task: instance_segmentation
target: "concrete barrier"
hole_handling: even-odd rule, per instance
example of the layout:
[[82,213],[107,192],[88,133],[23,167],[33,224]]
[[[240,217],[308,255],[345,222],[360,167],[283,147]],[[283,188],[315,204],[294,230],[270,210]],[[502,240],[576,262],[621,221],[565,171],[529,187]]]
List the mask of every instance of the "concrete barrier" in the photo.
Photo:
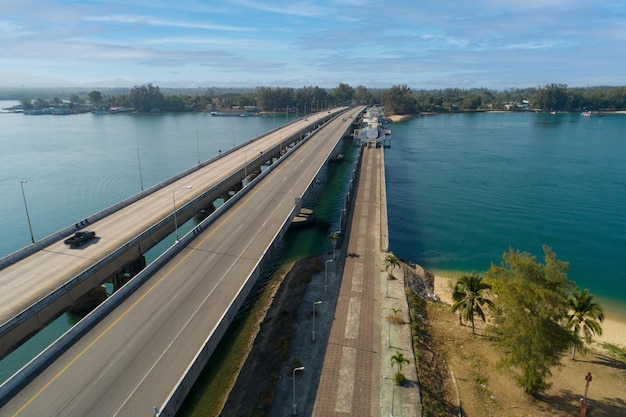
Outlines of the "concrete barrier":
[[[0,259],[0,270],[20,261],[42,249],[69,236],[78,230],[85,228],[92,224],[117,211],[124,208],[146,196],[151,194],[216,161],[258,140],[283,128],[299,121],[301,119],[297,119],[285,125],[280,126],[267,132],[262,135],[249,140],[235,147],[220,153],[220,154],[203,162],[159,183],[154,185],[115,204],[90,216],[60,230]],[[313,126],[313,122],[309,126]]]
[[[170,247],[139,273],[90,313],[86,316],[0,386],[0,408],[18,392],[44,370],[50,364],[117,307],[177,254],[197,236],[205,230],[225,212],[237,202],[261,180],[283,162],[286,158],[280,158],[254,179],[249,186],[245,187],[222,205],[213,213],[181,238],[178,242]],[[76,279],[69,282],[59,289],[43,299],[38,303],[50,303],[64,295],[72,286],[77,285]],[[228,327],[243,300],[239,300],[239,294],[223,317],[231,318],[227,323],[221,324],[217,327],[222,331],[222,326]],[[249,290],[258,277],[258,273],[255,269],[242,288]],[[287,152],[286,156],[297,149],[315,134],[313,134],[292,148]],[[209,347],[217,344],[220,340],[212,340],[204,344]],[[20,315],[12,320],[27,320],[29,315]],[[173,391],[178,393],[176,399],[181,395],[186,385]],[[85,271],[82,280],[96,271]],[[294,210],[291,215],[291,219],[298,212]],[[132,244],[130,242],[118,250]],[[182,209],[193,202],[188,202]],[[108,256],[115,256],[115,252]],[[257,277],[251,281],[252,276]]]

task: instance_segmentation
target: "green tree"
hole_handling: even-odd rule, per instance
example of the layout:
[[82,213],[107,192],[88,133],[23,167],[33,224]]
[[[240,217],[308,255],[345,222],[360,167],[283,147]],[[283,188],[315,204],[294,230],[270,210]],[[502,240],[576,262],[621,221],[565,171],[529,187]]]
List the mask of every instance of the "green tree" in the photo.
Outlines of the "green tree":
[[338,87],[331,92],[331,96],[339,103],[344,104],[352,99],[354,95],[354,90],[349,84],[343,83],[339,83]]
[[24,110],[30,110],[34,107],[31,99],[25,98],[24,98],[20,100],[21,105]]
[[462,275],[457,281],[454,287],[453,296],[454,303],[451,308],[453,312],[459,311],[459,319],[462,324],[462,318],[470,322],[472,327],[472,333],[475,334],[474,316],[478,315],[483,322],[485,321],[485,315],[482,307],[485,306],[493,307],[493,302],[485,296],[485,292],[491,288],[491,285],[482,281],[482,277],[476,274]]
[[[581,291],[577,291],[572,294],[568,300],[567,305],[569,309],[567,320],[567,325],[574,333],[577,340],[573,344],[571,360],[575,360],[576,346],[584,347],[584,343],[588,344],[592,342],[592,336],[596,334],[601,336],[602,332],[601,322],[604,320],[604,313],[603,308],[600,304],[593,301],[593,297],[587,289]],[[579,335],[582,331],[582,337]]]
[[536,106],[544,110],[551,111],[561,111],[566,110],[568,95],[567,85],[561,84],[551,84],[546,86],[543,88],[539,89],[535,98]]
[[568,349],[575,340],[574,336],[565,325],[567,314],[567,298],[574,284],[567,279],[568,263],[558,260],[555,253],[549,247],[544,246],[544,264],[537,262],[534,256],[511,249],[503,255],[503,260],[500,266],[492,265],[485,275],[492,284],[492,289],[495,295],[493,308],[494,324],[491,328],[497,344],[504,354],[498,365],[513,375],[517,384],[529,394],[535,395],[551,387],[547,380],[551,373],[551,368],[560,365],[561,354]]
[[356,87],[353,98],[362,102],[368,103],[372,95],[365,86],[361,85],[360,85]]
[[89,91],[88,96],[90,101],[96,106],[102,102],[103,98],[102,93],[99,91],[94,90],[90,92]]
[[327,238],[330,243],[331,243],[332,247],[333,255],[333,259],[335,259],[336,243],[338,241],[339,237],[339,233],[337,232],[333,232],[329,234]]
[[399,352],[396,352],[390,359],[391,365],[392,367],[397,366],[399,374],[400,372],[401,374],[404,363],[408,364],[409,360],[405,357],[403,353]]
[[403,115],[408,114],[414,114],[416,106],[416,101],[412,94],[411,89],[406,85],[400,85],[398,86],[392,86],[391,89],[383,91],[381,94],[381,102],[385,108],[385,112],[388,114],[399,114]]
[[385,269],[390,275],[392,274],[394,269],[398,267],[400,267],[400,259],[396,257],[396,256],[392,254],[388,254],[385,259]]
[[148,112],[156,110],[163,110],[165,102],[164,97],[158,86],[154,87],[151,83],[146,85],[136,86],[130,91],[129,99],[134,109],[140,112]]

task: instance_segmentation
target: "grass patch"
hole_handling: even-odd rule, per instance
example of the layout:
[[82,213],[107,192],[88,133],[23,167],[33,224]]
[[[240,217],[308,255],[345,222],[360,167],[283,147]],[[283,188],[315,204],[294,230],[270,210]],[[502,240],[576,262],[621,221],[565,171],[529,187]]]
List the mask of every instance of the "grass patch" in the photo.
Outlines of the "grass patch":
[[626,362],[626,348],[609,343],[602,343],[601,345],[603,349],[605,349],[608,354],[612,357],[616,359],[621,361]]

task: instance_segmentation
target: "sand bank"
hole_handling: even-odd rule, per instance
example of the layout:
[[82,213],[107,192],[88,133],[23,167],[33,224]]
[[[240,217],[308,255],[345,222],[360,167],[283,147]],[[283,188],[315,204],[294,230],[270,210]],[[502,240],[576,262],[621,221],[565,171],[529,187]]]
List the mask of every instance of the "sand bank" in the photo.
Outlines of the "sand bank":
[[[602,324],[603,331],[603,335],[594,337],[595,343],[608,343],[626,348],[626,318],[621,313],[618,308],[609,304],[603,304],[605,312],[605,318]],[[435,294],[445,303],[452,304],[452,284],[455,280],[452,278],[436,274],[434,285]]]
[[399,122],[409,118],[413,116],[407,115],[391,115],[386,117],[393,122]]

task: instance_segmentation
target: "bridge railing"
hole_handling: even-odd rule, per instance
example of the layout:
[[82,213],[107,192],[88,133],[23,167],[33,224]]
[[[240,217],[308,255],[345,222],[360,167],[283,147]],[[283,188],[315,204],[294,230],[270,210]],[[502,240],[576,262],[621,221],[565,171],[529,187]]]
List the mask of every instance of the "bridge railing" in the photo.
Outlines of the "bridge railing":
[[82,229],[132,204],[146,196],[151,194],[220,159],[252,143],[300,120],[296,119],[284,125],[275,128],[259,136],[249,140],[218,155],[202,162],[198,165],[189,168],[179,173],[121,201],[94,214],[72,225],[66,227],[60,230],[0,259],[0,270],[5,268],[70,235],[78,230]]
[[[56,359],[118,306],[168,262],[196,237],[204,231],[226,211],[242,198],[253,187],[247,186],[237,193],[222,205],[213,213],[181,238],[178,243],[172,245],[145,268],[70,329],[0,386],[0,408]],[[73,280],[40,301],[40,303],[51,302],[67,293],[69,289],[78,284],[77,280]],[[283,162],[286,158],[279,158],[276,162],[254,179],[251,184],[258,182]],[[314,133],[301,141],[287,152],[288,154],[296,150],[316,134]],[[21,315],[7,323],[17,324],[13,320],[26,320],[33,315]],[[171,396],[163,405],[163,411],[170,408]],[[86,279],[94,272],[85,271],[82,280]],[[181,209],[193,203],[193,201],[183,205]],[[172,394],[178,392],[180,396],[180,391],[173,390]],[[291,213],[295,216],[296,210]],[[131,244],[130,241],[124,248]]]

